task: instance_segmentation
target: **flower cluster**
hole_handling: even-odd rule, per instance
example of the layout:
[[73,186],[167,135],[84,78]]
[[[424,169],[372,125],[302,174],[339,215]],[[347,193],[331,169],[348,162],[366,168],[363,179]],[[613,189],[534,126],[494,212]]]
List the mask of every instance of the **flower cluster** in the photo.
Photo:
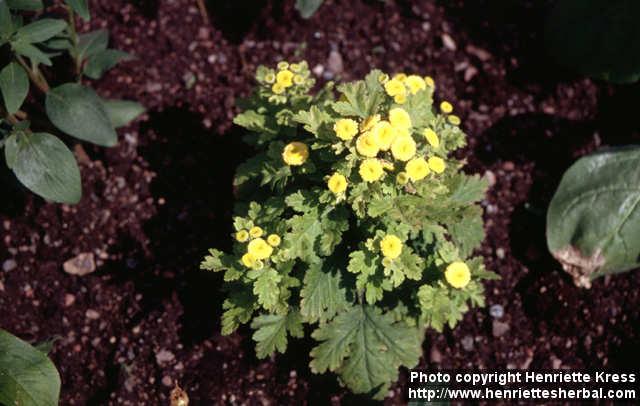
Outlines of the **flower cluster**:
[[[453,158],[452,152],[465,145],[465,137],[451,103],[443,101],[434,109],[434,81],[428,76],[401,74],[390,76],[375,69],[361,81],[338,84],[329,83],[314,96],[308,93],[312,83],[306,63],[279,63],[276,69],[261,67],[257,75],[259,85],[252,97],[242,103],[245,109],[233,122],[255,133],[246,139],[258,149],[258,154],[239,167],[235,181],[238,215],[234,221],[236,243],[231,254],[213,249],[201,265],[205,270],[224,271],[229,290],[222,322],[225,335],[251,319],[258,357],[285,350],[288,338],[304,334],[303,324],[318,325],[312,336],[320,342],[311,353],[313,372],[338,371],[343,382],[356,392],[381,391],[396,377],[398,365],[415,365],[420,355],[420,338],[425,327],[441,330],[447,325],[453,328],[470,306],[484,305],[482,280],[494,277],[472,253],[483,239],[482,211],[478,203],[483,198],[487,183],[479,177],[466,175],[460,170],[465,162]],[[353,340],[359,334],[369,335],[365,341]]]

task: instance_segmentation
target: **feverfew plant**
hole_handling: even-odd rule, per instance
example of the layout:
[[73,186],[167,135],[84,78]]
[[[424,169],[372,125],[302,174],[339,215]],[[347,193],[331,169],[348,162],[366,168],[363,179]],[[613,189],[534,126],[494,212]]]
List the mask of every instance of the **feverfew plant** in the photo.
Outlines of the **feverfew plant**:
[[399,366],[414,367],[419,361],[424,328],[431,327],[441,332],[445,325],[453,327],[471,306],[484,306],[482,280],[495,277],[472,252],[483,239],[482,211],[477,202],[482,199],[487,185],[479,176],[468,176],[460,171],[464,163],[450,156],[466,142],[450,102],[441,103],[437,113],[433,108],[434,81],[429,77],[400,74],[391,77],[375,69],[363,80],[337,85],[329,83],[313,95],[309,92],[314,85],[306,63],[280,62],[275,70],[260,66],[256,75],[258,86],[252,96],[239,104],[244,110],[234,121],[252,132],[245,138],[259,153],[238,168],[236,180],[238,198],[233,251],[226,253],[213,248],[200,266],[206,270],[223,271],[228,297],[223,305],[222,332],[229,335],[242,324],[251,322],[258,357],[285,351],[290,338],[303,338],[306,324],[312,327],[311,337],[318,342],[311,352],[310,368],[318,374],[333,370],[353,392],[382,396],[396,379]]
[[[115,128],[126,124],[145,110],[138,103],[120,100],[103,100],[85,83],[87,79],[98,79],[119,62],[131,58],[127,53],[108,48],[108,32],[104,29],[78,35],[75,24],[75,14],[86,20],[90,18],[87,0],[66,0],[65,11],[66,19],[42,17],[44,6],[42,0],[0,0],[0,47],[6,48],[7,61],[0,58],[0,148],[4,147],[4,155],[8,166],[24,186],[46,199],[58,202],[77,203],[81,196],[80,172],[72,153],[58,137],[50,133],[53,128],[81,140],[108,147],[118,143]],[[65,52],[70,56],[75,80],[65,83],[49,83],[52,77],[65,74],[52,75],[48,70]],[[37,106],[42,94],[44,101],[43,106]],[[34,93],[30,98],[30,89]]]

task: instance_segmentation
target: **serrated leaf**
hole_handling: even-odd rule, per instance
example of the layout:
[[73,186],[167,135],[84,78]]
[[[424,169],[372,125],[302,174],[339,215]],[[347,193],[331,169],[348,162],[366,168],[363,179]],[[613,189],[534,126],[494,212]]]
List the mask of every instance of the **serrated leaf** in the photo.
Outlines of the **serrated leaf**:
[[330,120],[329,114],[324,110],[319,109],[317,106],[313,106],[307,111],[301,110],[293,116],[293,120],[303,125],[304,129],[315,135],[318,135],[322,126]]
[[253,110],[246,110],[235,117],[233,121],[237,125],[246,128],[247,130],[259,133],[277,134],[277,126],[274,125],[273,121],[263,114],[260,114]]
[[300,13],[301,17],[307,19],[311,17],[317,10],[322,4],[324,0],[296,0],[295,7]]
[[22,41],[33,44],[45,41],[55,36],[67,28],[67,24],[64,20],[47,18],[42,18],[44,19],[37,20],[29,24],[18,29],[16,33],[17,40],[22,42]]
[[361,118],[366,118],[374,114],[377,110],[378,106],[382,103],[384,96],[381,92],[369,92],[367,87],[364,81],[358,81],[356,82],[343,84],[338,86],[338,90],[342,93],[346,100],[333,103],[333,107],[335,111],[344,116],[357,116]]
[[285,315],[274,314],[262,315],[255,318],[250,326],[256,330],[252,337],[256,344],[256,354],[258,358],[264,358],[276,352],[285,353],[287,346],[287,331],[293,337],[301,337],[303,334],[302,320],[299,312],[293,310]]
[[6,110],[11,114],[16,113],[19,109],[27,96],[29,88],[29,80],[27,74],[22,67],[17,62],[13,62],[5,66],[0,73],[0,92],[1,90]]
[[59,374],[53,364],[45,354],[23,341],[0,328],[0,403],[8,405],[33,406],[54,406],[58,405],[61,382]]
[[223,307],[224,311],[221,320],[221,333],[224,335],[228,335],[234,332],[239,326],[241,324],[247,323],[251,318],[256,307],[255,302],[255,298],[250,292],[244,291],[233,291],[225,301],[224,300]]
[[7,5],[8,3],[9,8],[14,9],[28,11],[37,11],[43,9],[43,4],[42,0],[7,0]]
[[319,261],[315,245],[322,232],[321,224],[318,218],[317,212],[314,210],[302,215],[297,215],[288,220],[287,224],[291,229],[286,238],[291,244],[290,250],[292,255],[299,258],[309,264]]
[[255,281],[253,291],[258,298],[258,302],[266,310],[270,310],[274,309],[278,301],[280,290],[278,285],[282,278],[275,269],[266,269],[261,271],[258,277]]
[[312,336],[321,343],[311,351],[312,360],[310,364],[313,372],[320,373],[330,370],[338,372],[342,381],[355,393],[375,393],[384,396],[390,383],[397,379],[399,366],[412,367],[416,365],[421,353],[419,334],[417,329],[409,327],[402,322],[395,322],[392,314],[382,314],[381,309],[371,306],[355,306],[345,312],[340,314],[332,321],[315,330]]
[[433,328],[437,331],[441,332],[447,323],[452,329],[458,321],[462,319],[463,314],[460,305],[453,301],[447,287],[441,286],[424,285],[419,288],[417,295],[422,313],[422,319],[426,325]]
[[97,53],[89,58],[83,69],[83,74],[93,79],[99,79],[109,70],[118,64],[119,62],[132,59],[131,55],[122,51],[111,49],[107,49]]
[[88,0],[65,0],[65,3],[69,5],[72,9],[86,21],[90,21],[90,15],[88,5]]
[[347,269],[350,272],[355,274],[372,275],[376,273],[378,266],[373,255],[368,251],[363,251],[360,250],[352,252],[349,256],[349,263]]
[[145,108],[139,103],[133,101],[121,100],[103,100],[103,104],[112,124],[115,129],[127,125],[136,118],[145,112]]
[[45,104],[47,114],[52,123],[60,130],[77,138],[107,147],[117,145],[117,136],[101,99],[92,89],[76,83],[67,83],[52,89],[47,93]]
[[466,258],[472,253],[474,249],[478,247],[484,239],[485,236],[482,218],[482,209],[478,206],[470,206],[462,211],[462,216],[459,220],[447,225],[450,236],[459,248],[459,254],[462,259]]
[[318,265],[312,265],[305,274],[303,285],[300,293],[301,299],[300,312],[307,322],[312,323],[319,321],[322,322],[329,320],[339,311],[346,307],[347,303],[345,289],[340,286],[340,273],[329,270],[324,270]]
[[30,190],[46,199],[58,202],[75,204],[81,199],[81,188],[80,173],[74,156],[64,143],[54,136],[46,133],[40,133],[26,134],[20,133],[9,136],[5,146],[5,153],[6,159],[17,178]]
[[477,175],[470,176],[463,173],[459,173],[452,177],[449,187],[451,191],[450,201],[458,205],[466,205],[477,202],[484,199],[488,184],[487,180]]
[[626,271],[640,266],[640,187],[640,146],[603,150],[578,160],[563,176],[559,186],[551,201],[547,215],[547,241],[549,249],[580,286],[589,286],[589,280],[604,274]]

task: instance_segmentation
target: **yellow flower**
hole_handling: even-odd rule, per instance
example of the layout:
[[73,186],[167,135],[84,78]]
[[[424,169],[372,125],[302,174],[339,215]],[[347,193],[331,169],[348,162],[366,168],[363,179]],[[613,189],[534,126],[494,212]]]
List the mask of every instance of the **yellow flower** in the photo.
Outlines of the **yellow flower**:
[[409,179],[407,173],[405,172],[399,172],[396,177],[396,179],[397,183],[401,185],[405,185],[407,184]]
[[235,234],[235,238],[237,241],[242,243],[247,241],[249,238],[249,233],[245,230],[240,230]]
[[365,159],[361,164],[359,169],[359,173],[363,180],[367,182],[373,182],[379,180],[382,176],[384,172],[381,163],[376,159]]
[[436,132],[431,129],[428,128],[423,131],[423,134],[430,145],[435,148],[438,148],[440,144],[440,141],[438,136]]
[[249,253],[245,253],[241,258],[241,260],[244,266],[251,268],[255,265],[256,259]]
[[411,119],[408,113],[403,109],[399,107],[395,107],[389,111],[389,120],[392,126],[394,127],[407,129],[412,127]]
[[273,93],[277,94],[281,94],[285,91],[285,87],[281,84],[279,83],[274,83],[271,88]]
[[358,125],[355,120],[349,119],[340,119],[335,123],[333,128],[336,133],[337,137],[341,139],[346,141],[350,140],[357,134],[358,130]]
[[429,166],[427,162],[424,158],[420,157],[421,158],[415,158],[409,161],[406,166],[406,172],[409,178],[413,181],[418,181],[425,178],[430,172]]
[[271,84],[275,82],[275,74],[273,73],[269,73],[265,75],[265,82]]
[[415,75],[410,75],[405,79],[405,83],[407,87],[408,87],[411,94],[415,94],[422,90],[426,89],[426,84],[424,80],[424,79],[419,76]]
[[267,239],[268,244],[272,246],[272,247],[276,247],[280,245],[281,241],[281,237],[275,234],[272,234],[268,236]]
[[361,132],[365,132],[370,130],[380,121],[380,117],[379,113],[369,117],[363,121],[360,125],[360,130]]
[[392,143],[396,136],[396,132],[388,121],[381,121],[375,125],[371,131],[371,133],[377,145],[380,150],[386,151],[390,148]]
[[289,87],[293,85],[293,81],[292,81],[294,76],[293,72],[290,71],[285,69],[277,73],[276,78],[276,83],[277,83],[281,84],[284,88]]
[[379,148],[373,135],[369,132],[366,133],[359,136],[356,142],[356,148],[358,153],[366,157],[374,157],[379,153]]
[[402,81],[395,78],[386,82],[384,85],[385,90],[389,96],[393,97],[400,94],[404,94],[406,93],[406,89]]
[[438,157],[432,157],[428,159],[428,164],[430,169],[439,174],[445,171],[446,165],[445,161],[442,158]]
[[382,161],[382,163],[381,163],[384,170],[393,171],[395,170],[395,167],[393,163],[386,161]]
[[415,155],[416,151],[416,144],[412,137],[408,136],[400,137],[395,139],[391,147],[391,151],[394,158],[401,161],[408,161]]
[[384,257],[392,259],[399,257],[402,251],[403,244],[401,240],[395,235],[389,234],[384,237],[380,242],[380,248]]
[[449,122],[450,123],[457,126],[461,124],[461,121],[459,117],[455,115],[451,115],[447,117]]
[[347,189],[348,183],[346,179],[343,175],[338,173],[334,173],[328,180],[328,186],[329,190],[335,194],[343,193]]
[[261,238],[257,238],[253,240],[248,244],[248,253],[256,259],[265,259],[270,257],[274,249],[263,239]]
[[398,104],[405,104],[407,99],[407,98],[406,94],[399,94],[395,96],[394,97],[394,102]]
[[257,238],[262,236],[263,234],[263,229],[257,226],[253,226],[249,231],[249,235],[253,238]]
[[467,265],[463,262],[458,261],[450,264],[446,269],[445,273],[445,277],[448,283],[455,288],[461,289],[468,285],[470,281],[470,271]]
[[294,84],[299,85],[303,84],[305,80],[304,77],[298,74],[296,74],[293,78],[293,80]]
[[308,147],[304,143],[298,142],[290,142],[284,149],[282,155],[284,161],[287,165],[296,166],[302,165],[307,159],[309,155]]
[[435,82],[433,78],[429,76],[425,76],[424,80],[425,80],[426,85],[432,88],[435,87]]
[[453,107],[449,102],[445,101],[443,101],[440,105],[440,107],[441,111],[447,114],[452,112],[453,111]]
[[398,73],[393,76],[393,79],[401,81],[404,81],[407,77],[408,76],[404,73]]

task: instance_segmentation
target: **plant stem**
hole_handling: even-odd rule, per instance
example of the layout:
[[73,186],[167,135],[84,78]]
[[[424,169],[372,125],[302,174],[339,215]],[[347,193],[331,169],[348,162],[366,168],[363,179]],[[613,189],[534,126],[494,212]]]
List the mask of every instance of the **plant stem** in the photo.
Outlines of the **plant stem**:
[[12,114],[5,110],[4,108],[0,107],[0,112],[4,115],[6,119],[10,124],[14,125],[18,124],[19,120]]
[[[75,15],[73,9],[67,5],[66,8],[68,16],[68,23],[70,30],[70,35],[74,48],[77,48],[78,42],[79,41],[77,32],[75,24]],[[77,77],[78,83],[81,78],[81,69],[82,61],[78,58],[74,56],[75,64],[75,69]]]
[[36,85],[42,92],[47,93],[50,88],[46,80],[37,67],[37,66],[30,67],[26,62],[20,55],[16,55],[18,62],[24,67],[27,72],[29,77],[35,86]]
[[209,18],[206,6],[204,0],[196,0],[200,13],[203,19],[205,24],[209,24]]

